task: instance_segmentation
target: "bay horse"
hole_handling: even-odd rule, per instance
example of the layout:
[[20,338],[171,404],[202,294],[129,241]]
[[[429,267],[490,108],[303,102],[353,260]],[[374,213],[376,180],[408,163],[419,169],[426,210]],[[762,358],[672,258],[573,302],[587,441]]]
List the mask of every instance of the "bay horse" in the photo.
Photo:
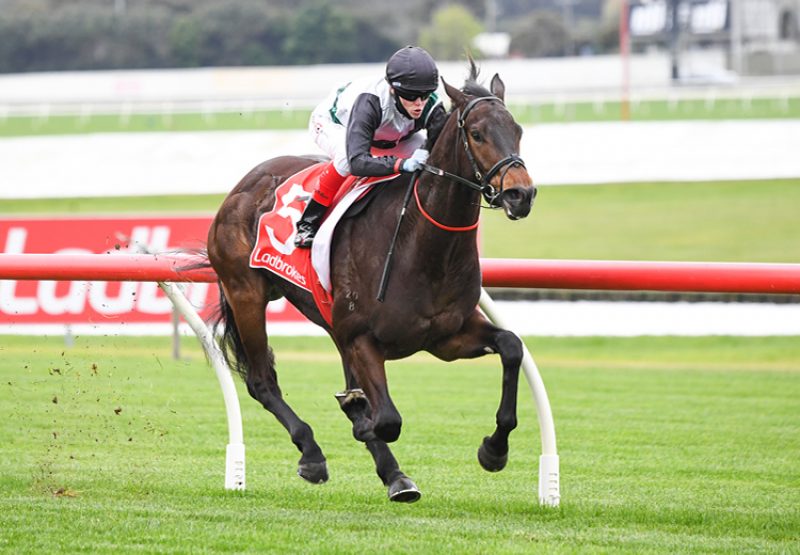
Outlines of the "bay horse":
[[[282,156],[263,162],[250,171],[225,198],[213,221],[208,235],[207,258],[219,277],[221,344],[229,365],[241,375],[249,393],[285,427],[300,453],[297,473],[308,482],[321,483],[328,479],[326,460],[310,426],[298,417],[282,396],[266,331],[266,303],[284,297],[329,334],[338,349],[343,364],[345,391],[336,395],[341,409],[352,423],[353,436],[366,445],[391,501],[414,502],[422,495],[416,485],[401,470],[388,445],[400,436],[402,419],[389,394],[384,364],[424,350],[445,361],[499,354],[503,369],[502,389],[494,433],[484,438],[477,453],[480,465],[488,471],[502,471],[507,461],[509,433],[517,426],[516,406],[519,371],[523,351],[521,341],[514,333],[494,326],[477,308],[482,284],[476,231],[482,196],[490,206],[503,209],[508,219],[517,220],[529,215],[536,190],[519,154],[522,130],[504,104],[505,85],[497,74],[492,78],[489,91],[477,82],[478,70],[471,59],[469,76],[460,90],[442,81],[452,106],[432,147],[427,167],[416,183],[415,195],[399,228],[394,217],[402,212],[412,174],[402,174],[376,194],[365,212],[341,221],[334,234],[331,253],[332,325],[325,323],[310,293],[269,272],[248,267],[260,215],[273,208],[275,188],[293,174],[321,160],[311,157]],[[397,229],[395,254],[383,301],[376,299],[388,249]]]

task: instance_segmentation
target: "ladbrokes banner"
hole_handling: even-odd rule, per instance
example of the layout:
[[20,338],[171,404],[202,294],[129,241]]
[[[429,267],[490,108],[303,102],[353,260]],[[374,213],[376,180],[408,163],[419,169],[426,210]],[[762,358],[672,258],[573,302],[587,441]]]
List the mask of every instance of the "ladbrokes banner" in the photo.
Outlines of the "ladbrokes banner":
[[[87,326],[100,329],[116,323],[114,333],[123,333],[127,324],[132,333],[163,332],[151,324],[162,324],[168,326],[171,320],[172,304],[155,283],[144,282],[26,281],[0,280],[0,332],[13,333],[35,332],[35,328],[50,325],[80,325],[85,333]],[[116,216],[115,217],[15,218],[0,218],[0,249],[5,253],[106,253],[110,256],[119,253],[161,252],[185,248],[196,248],[204,245],[211,220],[210,216],[164,217]],[[194,283],[186,285],[185,294],[206,319],[218,299],[216,284]],[[272,323],[302,323],[307,321],[292,307],[282,300],[270,303],[268,319]]]

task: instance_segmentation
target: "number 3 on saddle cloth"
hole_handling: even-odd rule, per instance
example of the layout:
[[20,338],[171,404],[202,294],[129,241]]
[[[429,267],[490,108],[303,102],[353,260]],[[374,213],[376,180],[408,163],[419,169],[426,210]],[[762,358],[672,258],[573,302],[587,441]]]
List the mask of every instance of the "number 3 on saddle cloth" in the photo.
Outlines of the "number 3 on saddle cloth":
[[395,178],[397,174],[388,176],[362,178],[350,176],[337,194],[315,238],[311,249],[296,248],[294,244],[296,225],[312,195],[320,174],[326,163],[318,163],[297,173],[287,179],[274,190],[275,202],[271,210],[261,215],[259,219],[256,242],[249,261],[249,267],[268,270],[311,293],[322,316],[328,324],[332,326],[332,300],[330,276],[330,245],[335,227],[350,206],[365,195],[375,185]]

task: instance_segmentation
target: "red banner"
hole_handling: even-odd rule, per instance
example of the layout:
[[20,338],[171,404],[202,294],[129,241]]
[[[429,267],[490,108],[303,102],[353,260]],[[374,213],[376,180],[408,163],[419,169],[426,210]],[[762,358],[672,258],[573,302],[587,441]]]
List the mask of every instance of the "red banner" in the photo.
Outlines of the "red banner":
[[[212,216],[143,217],[139,216],[90,217],[6,218],[0,221],[0,247],[4,253],[42,253],[46,254],[105,253],[111,256],[117,253],[161,252],[203,247]],[[123,282],[17,281],[0,279],[0,325],[5,329],[33,324],[144,324],[167,323],[171,322],[172,304],[155,283]],[[205,319],[219,299],[216,284],[194,283],[186,285],[185,294]],[[267,310],[270,323],[306,323],[305,318],[285,300],[271,302]]]

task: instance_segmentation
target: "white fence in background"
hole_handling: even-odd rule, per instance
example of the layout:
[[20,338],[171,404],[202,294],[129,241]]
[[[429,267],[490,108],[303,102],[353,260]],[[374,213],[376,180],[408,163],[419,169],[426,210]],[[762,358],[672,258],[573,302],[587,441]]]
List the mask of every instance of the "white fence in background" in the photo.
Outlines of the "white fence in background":
[[[157,70],[135,70],[84,72],[52,72],[0,75],[0,118],[22,114],[44,117],[64,113],[86,116],[97,114],[163,113],[231,111],[249,112],[259,109],[286,109],[311,108],[333,88],[358,77],[383,74],[383,64],[335,64],[335,65]],[[481,76],[487,81],[498,72],[506,83],[509,103],[529,104],[587,101],[598,103],[620,100],[623,80],[623,61],[618,55],[588,57],[494,60],[480,60]],[[687,53],[682,62],[686,78],[679,87],[670,81],[670,59],[666,53],[632,55],[629,59],[631,100],[699,98],[712,102],[716,99],[733,98],[746,102],[753,97],[787,98],[800,96],[800,77],[740,78],[725,70],[724,52],[705,50]],[[441,76],[453,85],[460,85],[468,72],[466,62],[439,63]]]

